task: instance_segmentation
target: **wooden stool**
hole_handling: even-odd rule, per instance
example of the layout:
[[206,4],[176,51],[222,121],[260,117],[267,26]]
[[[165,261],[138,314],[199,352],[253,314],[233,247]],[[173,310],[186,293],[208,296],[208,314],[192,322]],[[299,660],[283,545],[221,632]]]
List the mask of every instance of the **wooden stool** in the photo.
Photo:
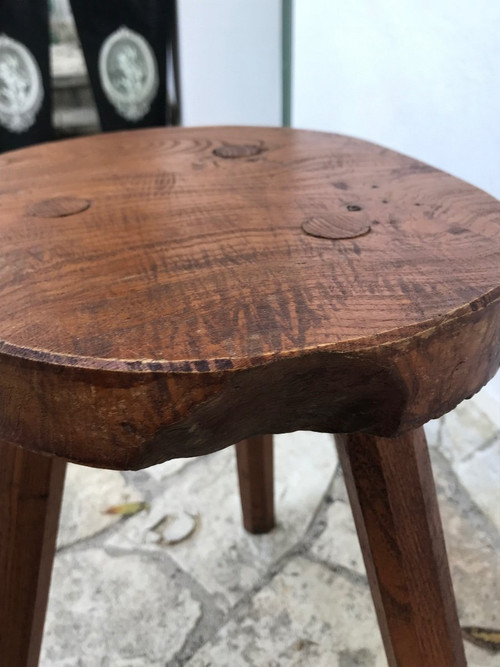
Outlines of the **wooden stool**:
[[479,389],[496,371],[500,362],[500,204],[481,191],[419,162],[361,141],[334,135],[285,129],[240,128],[174,129],[118,133],[23,149],[0,157],[0,652],[3,667],[37,665],[66,460],[101,467],[134,470],[172,458],[201,455],[237,443],[245,525],[256,532],[272,528],[272,443],[264,434],[305,430],[339,433],[338,446],[389,664],[405,667],[453,667],[465,662],[429,459],[421,424],[446,412]]

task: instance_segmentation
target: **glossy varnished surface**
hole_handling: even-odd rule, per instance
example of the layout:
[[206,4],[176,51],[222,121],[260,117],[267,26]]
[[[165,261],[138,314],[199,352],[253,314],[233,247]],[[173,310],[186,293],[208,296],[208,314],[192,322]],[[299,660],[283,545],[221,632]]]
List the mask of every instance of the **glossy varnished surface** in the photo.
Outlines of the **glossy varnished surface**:
[[443,413],[484,384],[500,365],[500,204],[481,191],[423,164],[365,142],[328,134],[264,128],[170,128],[104,135],[36,147],[0,156],[0,439],[82,462],[118,468],[139,467],[170,458],[207,452],[255,435],[305,429],[335,432],[363,431],[384,437],[401,433]]
[[[202,370],[255,365],[267,356],[295,354],[309,348],[349,349],[401,335],[401,329],[420,327],[480,298],[496,298],[500,281],[500,205],[484,194],[440,172],[383,149],[362,142],[326,134],[281,130],[236,129],[158,130],[95,137],[7,154],[0,159],[0,337],[6,351],[33,359],[47,355],[78,366],[126,368],[128,360],[141,369],[171,368]],[[358,238],[333,241],[306,235],[301,226],[312,219],[348,226],[351,217],[354,230],[369,224],[370,231]],[[227,146],[242,146],[241,157],[236,150],[213,154]]]

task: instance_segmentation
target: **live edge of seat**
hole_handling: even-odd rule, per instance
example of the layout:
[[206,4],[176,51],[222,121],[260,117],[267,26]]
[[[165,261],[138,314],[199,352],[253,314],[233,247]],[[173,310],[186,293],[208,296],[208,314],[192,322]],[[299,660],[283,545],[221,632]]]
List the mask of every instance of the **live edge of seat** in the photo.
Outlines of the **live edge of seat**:
[[338,351],[323,348],[298,350],[293,355],[275,356],[256,365],[216,371],[115,371],[31,360],[4,353],[0,353],[0,440],[36,451],[95,466],[120,469],[138,469],[170,459],[208,453],[257,434],[288,432],[300,429],[337,433],[360,431],[381,436],[396,436],[443,414],[480,389],[491,378],[500,365],[500,301],[496,299],[435,322],[418,332],[369,346]]

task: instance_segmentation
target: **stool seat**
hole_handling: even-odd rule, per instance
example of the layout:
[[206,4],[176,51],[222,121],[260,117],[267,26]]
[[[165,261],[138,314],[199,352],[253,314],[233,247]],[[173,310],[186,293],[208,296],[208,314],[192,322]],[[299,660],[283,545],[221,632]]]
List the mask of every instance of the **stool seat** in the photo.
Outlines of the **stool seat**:
[[255,435],[304,429],[331,432],[364,432],[379,436],[396,436],[448,411],[483,385],[500,365],[500,204],[484,192],[410,158],[360,140],[322,133],[276,128],[231,128],[163,128],[111,134],[34,147],[0,156],[0,440],[78,462],[115,468],[139,468],[176,457],[203,454]]
[[441,415],[478,390],[500,365],[500,204],[478,189],[407,157],[353,138],[278,128],[177,128],[126,132],[30,148],[0,156],[0,654],[7,667],[35,667],[39,655],[66,460],[117,469],[139,468],[172,458],[204,454],[236,443],[244,526],[253,533],[270,531],[274,524],[272,434],[300,429],[334,433],[389,665],[393,667],[466,667],[423,423]]

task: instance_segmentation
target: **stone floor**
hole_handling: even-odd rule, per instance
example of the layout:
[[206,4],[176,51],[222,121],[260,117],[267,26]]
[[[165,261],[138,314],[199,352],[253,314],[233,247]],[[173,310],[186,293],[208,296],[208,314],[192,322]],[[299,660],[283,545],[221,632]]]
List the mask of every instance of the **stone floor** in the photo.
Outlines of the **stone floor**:
[[[268,536],[249,536],[241,527],[233,447],[202,459],[175,461],[140,472],[126,474],[69,466],[41,662],[42,667],[230,667],[250,666],[263,667],[382,667],[386,664],[346,494],[331,437],[309,432],[276,437],[276,481],[277,527]],[[461,623],[500,628],[500,374],[476,396],[439,421],[429,423],[427,430]],[[146,500],[150,507],[128,519],[102,513],[110,506],[134,500]],[[466,648],[470,667],[499,667],[500,657],[469,644]]]

